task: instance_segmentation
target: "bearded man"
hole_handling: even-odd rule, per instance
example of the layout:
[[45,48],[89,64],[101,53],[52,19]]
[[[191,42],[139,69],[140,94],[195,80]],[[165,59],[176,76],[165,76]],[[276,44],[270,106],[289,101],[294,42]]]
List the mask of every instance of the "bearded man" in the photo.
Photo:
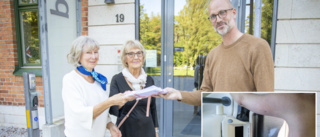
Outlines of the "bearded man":
[[274,67],[271,50],[269,44],[264,40],[248,34],[241,33],[236,26],[236,19],[237,11],[233,7],[229,0],[212,0],[209,5],[209,16],[208,18],[216,32],[221,35],[223,42],[219,45],[210,51],[207,57],[205,65],[204,76],[200,90],[192,92],[184,91],[179,91],[172,88],[166,88],[167,94],[161,96],[166,99],[182,101],[181,102],[193,105],[201,105],[201,91],[211,92],[215,91],[224,92],[232,92],[236,91],[249,92],[263,91],[266,92],[274,91]]

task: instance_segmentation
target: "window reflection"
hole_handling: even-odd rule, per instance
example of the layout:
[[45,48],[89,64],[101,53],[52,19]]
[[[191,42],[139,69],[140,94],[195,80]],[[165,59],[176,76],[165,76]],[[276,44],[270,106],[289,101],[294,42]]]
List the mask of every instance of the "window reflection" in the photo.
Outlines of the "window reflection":
[[37,3],[37,0],[19,0],[19,4],[30,4]]
[[[270,45],[271,39],[272,26],[273,8],[273,0],[262,0],[261,19],[261,38],[265,39]],[[254,31],[254,10],[255,1],[253,0],[247,0],[246,3],[246,12],[245,33],[247,33],[253,35]]]
[[147,53],[147,57],[145,67],[146,65],[146,71],[148,75],[156,76],[153,78],[156,78],[161,75],[161,22],[161,15],[160,11],[161,5],[161,1],[159,0],[153,1],[145,0],[141,0],[140,3],[140,41],[145,48]]
[[21,33],[22,45],[23,61],[24,65],[40,65],[40,50],[38,22],[38,12],[36,11],[24,11],[20,13],[21,28]]
[[180,0],[175,1],[174,36],[174,45],[175,49],[182,49],[180,50],[175,50],[174,55],[174,76],[190,77],[194,77],[194,69],[196,65],[196,60],[199,55],[207,55],[210,50],[217,46],[221,43],[221,39],[220,35],[215,32],[210,21],[207,20],[208,14],[208,5],[210,1],[206,1],[190,0],[188,1]]

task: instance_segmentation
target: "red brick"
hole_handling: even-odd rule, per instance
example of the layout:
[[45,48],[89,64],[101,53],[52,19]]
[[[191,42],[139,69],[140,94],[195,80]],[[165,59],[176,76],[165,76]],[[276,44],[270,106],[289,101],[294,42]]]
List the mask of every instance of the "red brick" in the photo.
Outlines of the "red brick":
[[14,86],[23,86],[23,83],[14,83]]
[[2,5],[2,9],[10,9],[12,7],[9,5]]
[[[87,16],[88,16],[87,13],[83,12],[81,14],[82,17]],[[1,13],[0,15],[1,17]],[[2,16],[3,16],[3,15],[2,14]]]
[[[5,78],[9,76],[6,74],[0,74],[1,79],[2,78]],[[1,63],[1,62],[0,61],[0,63]]]
[[12,40],[14,39],[12,39],[7,41],[4,43],[9,44],[15,44],[16,42]]
[[14,58],[7,58],[7,61],[14,61]]
[[10,82],[4,82],[4,84],[3,82],[4,86],[12,86],[14,84]]
[[12,5],[13,3],[13,1],[4,1],[4,4]]
[[2,17],[1,22],[9,22],[12,21],[8,18],[3,18]]
[[15,65],[14,64],[14,62],[5,62],[4,65],[11,66]]
[[[0,30],[1,32],[5,31],[6,29],[6,27],[1,27]],[[3,35],[2,33],[0,34]],[[2,38],[2,40],[3,40],[3,39]]]
[[8,93],[8,90],[0,90],[0,93]]
[[7,94],[6,97],[7,98],[12,98],[12,95],[11,94]]
[[17,93],[16,98],[20,99],[24,99],[24,97],[25,99],[24,94],[18,94]]
[[43,86],[38,86],[37,89],[39,91],[43,91]]
[[15,100],[12,98],[5,98],[5,101],[9,102],[13,102]]
[[18,96],[16,94],[12,94],[12,98],[16,98]]
[[23,97],[23,99],[17,98],[16,97],[15,102],[22,103],[26,102],[25,101]]
[[[0,0],[0,105],[24,105],[24,98],[23,81],[21,76],[13,76],[12,73],[15,68],[15,65],[18,65],[18,59],[16,39],[14,10],[13,7],[13,0]],[[37,77],[37,91],[43,91],[42,82],[42,77]],[[86,7],[84,9],[88,10],[88,4],[87,0],[83,0],[82,4],[84,3]],[[86,11],[82,14],[87,16],[88,12]],[[38,103],[43,105],[43,99]]]
[[85,17],[82,17],[82,21],[87,21],[89,20]]
[[12,89],[10,92],[11,94],[15,94],[15,95],[20,93],[18,92],[20,91]]

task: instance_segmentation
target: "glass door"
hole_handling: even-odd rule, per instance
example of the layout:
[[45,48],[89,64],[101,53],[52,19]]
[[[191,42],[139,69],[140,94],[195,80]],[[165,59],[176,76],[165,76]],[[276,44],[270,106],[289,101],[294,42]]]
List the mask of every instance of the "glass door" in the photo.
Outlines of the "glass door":
[[[152,76],[155,82],[155,85],[163,88],[168,87],[172,87],[178,90],[191,91],[199,89],[202,81],[202,71],[204,67],[206,56],[214,47],[221,43],[221,36],[215,32],[208,18],[208,5],[210,0],[201,1],[197,0],[138,0],[140,9],[139,18],[139,37],[141,42],[147,50],[147,54],[145,68],[147,74]],[[158,116],[160,129],[160,137],[196,137],[201,136],[201,112],[200,107],[189,105],[175,101],[165,100],[158,98],[157,103]],[[240,3],[237,1],[231,1],[238,12],[237,19],[237,27],[243,32],[248,33],[252,33],[252,13],[252,7],[249,13],[248,9],[253,6],[253,0],[247,0]],[[264,3],[262,14],[266,13],[272,9],[272,3]],[[265,19],[270,22],[270,19]]]
[[[190,92],[199,88],[201,84],[201,71],[204,67],[205,58],[209,51],[220,43],[221,39],[219,35],[215,33],[209,20],[207,19],[208,15],[207,7],[208,7],[209,0],[204,1],[194,0],[156,0],[152,1],[146,0],[140,0],[139,3],[140,10],[139,17],[139,37],[147,52],[145,67],[147,74],[152,76],[155,82],[155,85],[163,88],[168,87],[172,87],[178,90],[190,91]],[[157,99],[157,107],[160,130],[160,136],[164,136],[168,137],[172,136],[177,137],[188,136],[193,137],[197,137],[201,136],[201,112],[200,107],[189,105],[175,101]]]
[[[160,87],[162,87],[161,72],[161,17],[161,0],[140,0],[139,3],[139,38],[141,43],[144,47],[146,51],[146,60],[144,66],[144,68],[147,74],[153,78],[155,86]],[[161,112],[164,111],[160,109],[162,105],[163,99],[157,97],[156,101],[157,111],[157,115],[159,126],[160,131],[163,131],[160,125],[164,123],[161,121],[160,116],[162,116]]]
[[[173,67],[173,87],[178,90],[189,91],[198,90],[201,85],[202,77],[202,71],[204,67],[205,58],[208,53],[211,49],[215,47],[221,42],[221,38],[214,30],[209,20],[207,19],[208,15],[208,8],[209,0],[202,1],[196,0],[174,0],[174,44]],[[200,106],[194,106],[174,101],[173,104],[173,137],[182,137],[186,136],[191,137],[201,137],[201,113]]]

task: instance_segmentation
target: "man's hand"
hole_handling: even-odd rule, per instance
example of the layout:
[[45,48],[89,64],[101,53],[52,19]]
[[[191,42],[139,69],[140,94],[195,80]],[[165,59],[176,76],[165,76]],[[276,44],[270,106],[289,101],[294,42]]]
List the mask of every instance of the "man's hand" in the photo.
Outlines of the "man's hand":
[[180,91],[176,90],[172,88],[165,88],[164,90],[168,92],[165,94],[159,94],[159,96],[165,98],[163,99],[172,100],[181,100],[182,99],[182,95],[181,95]]
[[112,137],[121,137],[122,135],[120,130],[111,122],[109,122],[107,126],[108,130],[109,129],[111,136]]

